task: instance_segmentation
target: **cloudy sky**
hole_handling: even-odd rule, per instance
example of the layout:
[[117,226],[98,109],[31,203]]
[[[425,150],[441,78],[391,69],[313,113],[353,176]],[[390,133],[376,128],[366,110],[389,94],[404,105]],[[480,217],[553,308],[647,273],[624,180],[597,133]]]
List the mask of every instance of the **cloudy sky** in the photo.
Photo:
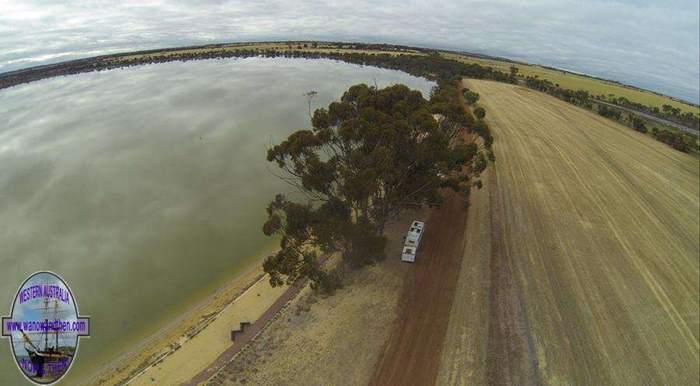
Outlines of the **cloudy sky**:
[[75,58],[129,50],[215,42],[265,40],[304,39],[385,42],[464,50],[502,56],[554,66],[613,79],[696,102],[700,99],[699,5],[697,0],[620,0],[616,1],[528,0],[465,0],[461,1],[359,0],[323,1],[319,0],[265,1],[203,0],[0,0],[0,72]]

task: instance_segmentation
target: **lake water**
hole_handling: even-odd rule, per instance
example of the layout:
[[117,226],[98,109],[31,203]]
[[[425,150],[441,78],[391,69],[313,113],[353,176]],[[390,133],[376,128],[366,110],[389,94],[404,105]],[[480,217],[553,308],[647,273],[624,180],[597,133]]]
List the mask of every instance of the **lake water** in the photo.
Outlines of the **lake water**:
[[[249,58],[167,63],[53,78],[0,91],[0,314],[7,314],[19,284],[34,271],[51,270],[62,276],[72,288],[82,314],[92,316],[92,337],[82,340],[77,360],[69,376],[74,379],[110,361],[253,263],[273,244],[261,231],[266,206],[276,193],[291,190],[271,173],[272,167],[265,159],[266,147],[283,139],[295,129],[309,127],[307,100],[301,95],[311,90],[319,91],[312,107],[326,106],[351,85],[362,82],[382,86],[401,82],[427,95],[433,83],[400,72],[325,60]],[[18,384],[23,381],[11,357],[9,341],[0,342],[0,384]]]

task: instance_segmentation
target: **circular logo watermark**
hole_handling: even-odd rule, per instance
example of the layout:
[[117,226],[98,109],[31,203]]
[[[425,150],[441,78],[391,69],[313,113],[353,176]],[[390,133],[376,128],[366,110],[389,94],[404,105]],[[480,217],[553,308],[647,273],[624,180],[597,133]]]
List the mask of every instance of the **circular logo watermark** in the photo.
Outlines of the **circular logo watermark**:
[[31,275],[21,284],[13,301],[10,315],[2,318],[2,336],[9,338],[13,356],[19,369],[27,379],[36,384],[45,385],[54,384],[67,374],[76,357],[80,337],[89,336],[90,318],[79,315],[77,303],[70,289],[64,280],[53,272],[41,271]]

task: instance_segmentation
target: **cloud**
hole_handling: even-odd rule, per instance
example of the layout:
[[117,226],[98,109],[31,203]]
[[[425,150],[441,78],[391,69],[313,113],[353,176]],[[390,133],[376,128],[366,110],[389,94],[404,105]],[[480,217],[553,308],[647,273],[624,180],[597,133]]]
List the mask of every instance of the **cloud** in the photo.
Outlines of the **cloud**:
[[643,0],[611,1],[536,0],[523,2],[513,0],[442,2],[388,0],[376,2],[366,0],[325,2],[317,0],[248,2],[219,0],[165,0],[116,2],[104,0],[59,1],[31,0],[16,1],[0,0],[0,72],[39,64],[120,51],[212,42],[292,39],[355,40],[420,45],[474,51],[556,66],[617,80],[698,102],[700,86],[698,1],[692,0],[673,0],[661,3]]

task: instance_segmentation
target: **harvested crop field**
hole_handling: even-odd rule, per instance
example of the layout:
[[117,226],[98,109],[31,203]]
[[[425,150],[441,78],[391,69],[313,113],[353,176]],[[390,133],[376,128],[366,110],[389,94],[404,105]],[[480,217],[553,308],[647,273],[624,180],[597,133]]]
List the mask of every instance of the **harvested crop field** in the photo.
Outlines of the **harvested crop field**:
[[[495,138],[496,166],[487,183],[488,201],[479,196],[478,210],[470,211],[466,243],[481,244],[479,249],[466,247],[437,380],[441,384],[588,384],[611,385],[636,384],[697,384],[700,380],[698,335],[700,230],[699,159],[676,151],[644,135],[542,93],[507,84],[469,80],[465,85],[479,93]],[[490,242],[490,260],[486,266],[483,242]],[[485,221],[492,232],[483,230]]]

